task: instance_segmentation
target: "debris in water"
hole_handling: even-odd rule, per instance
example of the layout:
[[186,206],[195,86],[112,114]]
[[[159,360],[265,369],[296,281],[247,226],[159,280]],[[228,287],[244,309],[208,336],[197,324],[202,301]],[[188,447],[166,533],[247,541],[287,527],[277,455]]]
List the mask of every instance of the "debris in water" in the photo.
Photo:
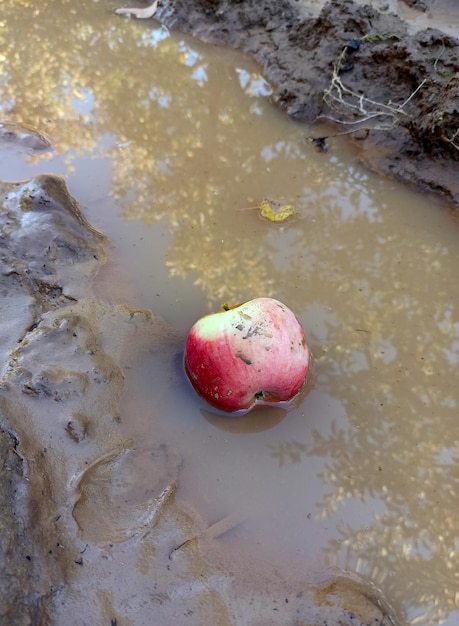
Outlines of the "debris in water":
[[282,222],[297,213],[295,207],[289,204],[282,204],[278,202],[268,199],[263,199],[261,203],[258,208],[262,217],[267,219],[273,222]]
[[121,15],[130,15],[134,16],[138,19],[146,19],[152,17],[156,12],[159,4],[159,0],[155,0],[152,4],[142,9],[140,8],[120,8],[115,10],[115,13]]

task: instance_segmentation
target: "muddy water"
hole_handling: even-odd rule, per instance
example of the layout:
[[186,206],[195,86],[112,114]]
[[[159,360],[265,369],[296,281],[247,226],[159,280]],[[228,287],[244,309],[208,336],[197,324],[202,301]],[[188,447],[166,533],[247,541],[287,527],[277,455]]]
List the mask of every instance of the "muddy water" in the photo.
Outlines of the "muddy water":
[[[123,401],[122,428],[140,452],[167,443],[181,458],[178,499],[192,504],[210,525],[230,515],[229,530],[220,540],[225,548],[265,561],[299,576],[333,566],[353,571],[376,583],[401,615],[416,624],[456,623],[459,618],[457,536],[457,441],[459,337],[458,227],[433,200],[371,175],[339,139],[322,152],[307,141],[308,129],[289,121],[269,104],[270,89],[251,62],[232,52],[205,46],[169,33],[154,23],[129,21],[112,15],[113,2],[41,2],[39,9],[8,0],[3,2],[0,102],[4,120],[35,125],[49,136],[55,148],[37,155],[4,147],[0,153],[1,179],[16,180],[49,171],[64,175],[89,220],[110,235],[109,261],[98,288],[109,300],[152,309],[184,336],[197,317],[221,305],[267,294],[281,299],[297,313],[308,334],[315,361],[311,393],[287,414],[262,408],[240,422],[214,414],[194,394],[183,376],[180,350],[143,354],[126,371],[127,382]],[[261,219],[257,207],[264,197],[294,205],[298,213],[283,225]],[[149,467],[142,455],[129,467],[127,485],[143,484]],[[99,528],[90,503],[79,510],[88,528]]]
[[405,4],[399,3],[398,9],[402,17],[406,19],[412,31],[419,30],[426,28],[438,28],[447,33],[456,37],[459,30],[459,16],[457,10],[457,5],[454,0],[434,0],[429,10],[425,12],[418,11],[408,8]]

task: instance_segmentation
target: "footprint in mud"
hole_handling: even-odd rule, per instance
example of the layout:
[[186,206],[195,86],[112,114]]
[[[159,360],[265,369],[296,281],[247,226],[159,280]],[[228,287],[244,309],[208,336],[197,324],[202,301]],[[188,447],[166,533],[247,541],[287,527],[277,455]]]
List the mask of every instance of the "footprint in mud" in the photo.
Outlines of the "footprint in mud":
[[75,488],[76,502],[73,511],[73,516],[84,539],[96,543],[121,543],[137,535],[143,536],[153,528],[167,503],[175,494],[180,461],[179,455],[168,449],[164,444],[155,448],[141,451],[133,449],[116,450],[96,459],[79,477]]
[[[311,607],[316,610],[321,619],[321,623],[330,625],[335,624],[342,626],[389,626],[403,626],[404,622],[399,619],[391,605],[387,602],[382,593],[374,584],[361,578],[357,575],[349,572],[343,572],[322,586],[311,587],[307,590],[312,594],[312,607],[308,606],[304,616],[306,621],[299,620],[298,624],[311,624]],[[299,607],[298,614],[301,615],[303,607]]]

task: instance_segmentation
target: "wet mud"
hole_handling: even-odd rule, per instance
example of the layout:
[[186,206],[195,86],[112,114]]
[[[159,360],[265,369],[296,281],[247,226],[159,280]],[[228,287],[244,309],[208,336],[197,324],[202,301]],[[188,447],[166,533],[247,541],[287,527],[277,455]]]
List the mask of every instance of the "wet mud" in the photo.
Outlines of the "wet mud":
[[[329,0],[318,16],[308,16],[301,2],[286,0],[247,0],[240,2],[221,0],[174,1],[164,0],[154,17],[171,28],[192,34],[206,41],[230,45],[251,54],[262,66],[265,76],[275,87],[274,99],[293,119],[316,124],[311,140],[319,138],[322,149],[337,133],[349,133],[359,150],[361,160],[373,170],[442,197],[456,210],[459,205],[459,184],[457,174],[459,158],[459,138],[457,122],[459,111],[459,40],[432,27],[413,34],[408,31],[407,23],[389,11],[389,3],[372,3],[382,9],[348,0]],[[428,3],[410,2],[412,8],[427,10]]]
[[403,0],[407,5],[408,6],[414,9],[424,12],[426,11],[432,6],[433,0]]

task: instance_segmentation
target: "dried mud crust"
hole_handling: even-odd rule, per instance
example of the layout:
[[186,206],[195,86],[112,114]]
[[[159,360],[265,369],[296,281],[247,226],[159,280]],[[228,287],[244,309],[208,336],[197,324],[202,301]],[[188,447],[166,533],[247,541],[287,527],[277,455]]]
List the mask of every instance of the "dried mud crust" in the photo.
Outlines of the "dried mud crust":
[[[317,18],[304,17],[301,2],[293,0],[164,0],[154,17],[169,27],[192,34],[206,41],[234,46],[251,54],[263,66],[265,76],[276,86],[275,100],[292,118],[312,124],[318,119],[330,119],[339,126],[326,134],[363,128],[352,135],[358,147],[362,161],[377,172],[441,195],[455,209],[459,208],[459,122],[459,40],[435,29],[428,29],[409,36],[405,23],[395,15],[380,12],[368,5],[363,6],[351,0],[330,0]],[[346,59],[336,66],[344,51]],[[334,98],[326,98],[328,91]]]

